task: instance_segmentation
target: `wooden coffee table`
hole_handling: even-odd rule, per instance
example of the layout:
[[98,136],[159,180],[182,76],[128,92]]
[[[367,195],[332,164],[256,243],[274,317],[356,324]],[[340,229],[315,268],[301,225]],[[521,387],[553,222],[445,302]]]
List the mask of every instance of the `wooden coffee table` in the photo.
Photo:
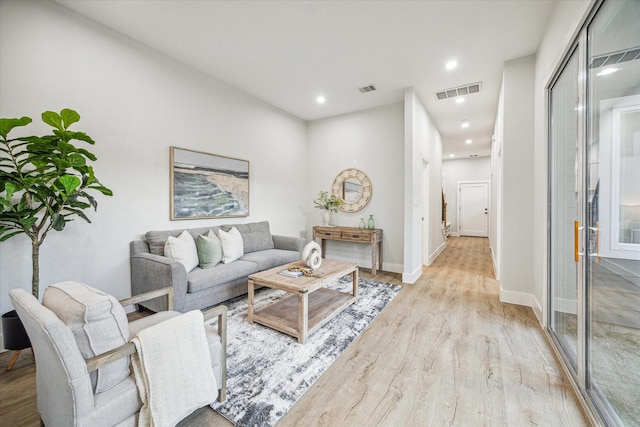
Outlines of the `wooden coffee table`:
[[[297,338],[299,343],[305,344],[308,336],[347,307],[357,302],[358,270],[357,264],[324,259],[316,278],[304,276],[295,278],[282,275],[278,273],[292,265],[302,265],[301,261],[280,266],[254,274],[250,275],[248,281],[248,321],[251,325],[255,322]],[[254,310],[254,291],[256,285],[282,290],[293,294],[259,310]],[[352,274],[352,294],[326,288],[327,285],[349,274]]]

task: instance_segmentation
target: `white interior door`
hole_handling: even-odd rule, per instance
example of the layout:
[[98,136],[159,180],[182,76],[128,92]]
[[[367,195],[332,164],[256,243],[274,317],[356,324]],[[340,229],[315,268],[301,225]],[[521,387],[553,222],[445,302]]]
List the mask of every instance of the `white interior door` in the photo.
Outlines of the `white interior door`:
[[459,209],[459,235],[465,236],[488,237],[488,209],[489,183],[485,182],[463,183],[462,181],[459,185],[459,201],[458,205]]

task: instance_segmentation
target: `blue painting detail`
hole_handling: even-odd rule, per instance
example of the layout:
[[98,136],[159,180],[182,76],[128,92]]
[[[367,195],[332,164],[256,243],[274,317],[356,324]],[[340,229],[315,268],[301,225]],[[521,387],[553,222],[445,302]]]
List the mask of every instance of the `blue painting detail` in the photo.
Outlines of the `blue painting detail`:
[[[245,161],[178,149],[174,149],[173,176],[173,219],[249,216],[249,179],[248,162]],[[186,157],[187,162],[177,161],[181,157]]]

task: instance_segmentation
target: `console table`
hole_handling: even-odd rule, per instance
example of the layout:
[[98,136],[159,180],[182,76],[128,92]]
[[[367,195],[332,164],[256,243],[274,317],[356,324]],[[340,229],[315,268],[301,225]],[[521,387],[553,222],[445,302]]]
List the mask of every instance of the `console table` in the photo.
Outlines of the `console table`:
[[376,261],[376,257],[378,262],[378,269],[382,269],[382,249],[383,229],[362,229],[354,227],[349,227],[335,226],[331,227],[327,226],[313,226],[313,239],[320,239],[322,251],[322,256],[325,257],[326,240],[342,241],[356,243],[367,243],[371,244],[371,271],[372,275],[377,275]]

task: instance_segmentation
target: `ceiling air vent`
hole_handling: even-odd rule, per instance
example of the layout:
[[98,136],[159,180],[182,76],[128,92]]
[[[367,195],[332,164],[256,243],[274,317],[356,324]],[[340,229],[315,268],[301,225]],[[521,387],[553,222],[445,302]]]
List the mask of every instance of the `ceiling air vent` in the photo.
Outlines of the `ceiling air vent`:
[[627,50],[609,53],[604,55],[597,56],[593,58],[591,63],[590,68],[597,68],[610,65],[628,61],[636,59],[640,59],[640,47],[636,47]]
[[375,86],[372,84],[371,84],[358,88],[358,90],[362,93],[366,93],[370,92],[375,91],[377,90]]
[[481,88],[481,83],[479,82],[454,88],[442,90],[435,93],[437,100],[442,100],[452,98],[459,96],[468,95],[480,92]]

